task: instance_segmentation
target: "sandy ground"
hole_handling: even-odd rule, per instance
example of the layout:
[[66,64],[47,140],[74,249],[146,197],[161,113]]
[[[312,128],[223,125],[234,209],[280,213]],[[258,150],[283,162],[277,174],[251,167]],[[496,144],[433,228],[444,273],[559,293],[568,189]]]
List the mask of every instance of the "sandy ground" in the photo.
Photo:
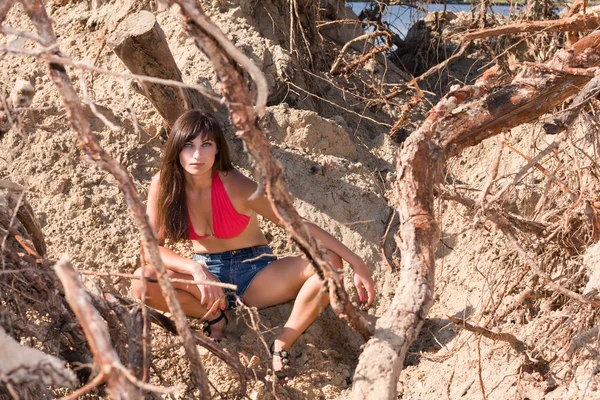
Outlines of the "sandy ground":
[[[528,307],[520,306],[489,326],[492,330],[510,332],[545,354],[551,363],[546,372],[524,367],[523,356],[511,350],[506,343],[478,337],[455,327],[447,316],[486,321],[490,301],[506,308],[510,298],[518,297],[518,288],[498,299],[494,288],[511,286],[523,267],[512,250],[491,227],[475,223],[459,205],[440,201],[438,207],[442,237],[436,262],[437,282],[434,305],[417,341],[412,346],[397,386],[404,399],[481,399],[483,386],[488,399],[598,398],[597,362],[586,352],[575,362],[551,357],[550,349],[567,346],[547,326],[553,321],[583,312],[575,306],[550,307],[543,316],[531,314],[542,306],[543,299]],[[267,77],[273,98],[264,122],[275,156],[285,170],[285,180],[300,214],[331,232],[366,261],[376,282],[377,299],[371,308],[360,312],[372,323],[386,310],[395,289],[398,272],[389,272],[381,257],[381,240],[392,210],[396,144],[376,125],[361,122],[333,107],[318,106],[299,90],[284,92],[287,81],[306,89],[306,74],[302,74],[274,27],[276,20],[266,18],[275,5],[267,0],[262,8],[253,9],[244,2],[229,2],[220,10],[217,2],[205,4],[206,10],[234,43],[255,61]],[[79,270],[133,273],[137,264],[139,236],[113,178],[89,162],[77,146],[58,93],[49,81],[44,64],[31,58],[8,56],[0,61],[2,91],[9,92],[18,79],[28,80],[36,89],[32,106],[0,142],[0,177],[28,187],[28,197],[40,220],[52,259],[68,252]],[[86,73],[85,78],[92,99],[102,114],[121,128],[113,132],[88,110],[87,114],[102,146],[127,167],[144,199],[151,177],[157,170],[166,136],[160,118],[147,99],[131,90],[131,81],[124,82],[131,100],[128,104],[122,82],[106,75]],[[285,387],[269,388],[261,383],[251,383],[250,398],[313,399],[348,398],[362,340],[328,309],[297,341],[291,353],[297,374]],[[76,60],[84,60],[115,72],[126,68],[104,42],[117,17],[128,10],[109,3],[92,9],[87,2],[54,1],[47,4],[63,53]],[[253,324],[248,310],[233,311],[223,347],[262,372],[270,362],[266,346],[284,322],[292,306],[287,304],[258,312],[261,321]],[[204,83],[219,92],[211,66],[179,27],[177,10],[160,7],[153,9],[186,82]],[[154,351],[155,383],[182,387],[179,398],[193,398],[194,394],[183,349],[177,346],[175,339],[155,329]],[[496,139],[491,139],[448,163],[448,174],[459,184],[481,187],[495,153]],[[236,376],[214,356],[203,352],[203,360],[212,383],[221,392],[236,386]],[[511,140],[523,149],[543,148],[545,139],[530,126],[512,132]],[[229,121],[225,124],[235,164],[250,176],[251,164]],[[263,226],[277,254],[284,255],[297,251],[283,232],[267,222]],[[128,279],[93,278],[94,282],[123,295],[130,295]],[[502,175],[513,173],[525,163],[521,157],[509,152],[503,159]],[[10,12],[7,23],[20,30],[33,29],[18,7]],[[518,207],[536,202],[524,187],[509,198]],[[346,267],[345,284],[355,302],[350,270]],[[536,187],[536,200],[544,189],[539,177],[527,182]],[[76,87],[80,87],[78,71],[67,69]],[[584,146],[596,160],[594,144],[588,140]],[[394,253],[391,234],[385,244],[388,255]],[[332,92],[330,98],[343,104],[343,96]],[[400,76],[386,70],[390,80],[400,81]],[[342,37],[354,34],[346,29],[337,33]],[[588,324],[590,329],[597,320],[594,314]],[[190,251],[185,243],[180,251]]]

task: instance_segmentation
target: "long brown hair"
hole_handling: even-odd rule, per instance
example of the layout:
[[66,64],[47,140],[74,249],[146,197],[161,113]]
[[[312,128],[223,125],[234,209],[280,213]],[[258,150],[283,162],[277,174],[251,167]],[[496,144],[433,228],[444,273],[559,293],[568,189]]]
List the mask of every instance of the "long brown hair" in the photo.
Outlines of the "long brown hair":
[[219,123],[211,114],[198,110],[190,110],[180,116],[173,125],[164,150],[160,172],[160,185],[158,203],[158,236],[162,239],[167,238],[174,241],[189,239],[189,222],[186,202],[184,170],[179,161],[179,155],[185,144],[199,136],[203,139],[209,139],[214,141],[217,147],[213,171],[227,171],[233,169],[229,151],[223,132]]

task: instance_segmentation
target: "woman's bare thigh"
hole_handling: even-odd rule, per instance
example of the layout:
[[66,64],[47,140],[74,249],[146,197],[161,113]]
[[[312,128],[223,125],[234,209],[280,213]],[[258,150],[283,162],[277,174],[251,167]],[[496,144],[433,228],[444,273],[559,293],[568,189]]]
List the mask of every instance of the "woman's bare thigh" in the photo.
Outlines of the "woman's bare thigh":
[[262,270],[252,281],[244,296],[244,301],[248,306],[262,308],[280,304],[295,299],[300,289],[307,279],[314,274],[313,270],[306,259],[297,256],[279,259],[274,261]]

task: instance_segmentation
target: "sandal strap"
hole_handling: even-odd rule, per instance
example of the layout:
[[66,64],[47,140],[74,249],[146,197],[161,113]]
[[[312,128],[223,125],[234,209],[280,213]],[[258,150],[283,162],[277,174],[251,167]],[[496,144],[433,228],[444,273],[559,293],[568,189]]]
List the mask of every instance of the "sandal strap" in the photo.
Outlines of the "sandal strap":
[[223,310],[220,310],[220,315],[214,319],[212,320],[205,320],[204,323],[205,324],[208,326],[214,325],[215,324],[219,322],[223,319],[225,319],[225,324],[227,325],[229,321],[228,318]]
[[272,354],[275,357],[280,357],[281,361],[283,366],[288,366],[290,363],[290,356],[289,352],[285,350],[280,350],[282,351],[273,351]]
[[226,326],[229,322],[228,318],[226,314],[223,310],[220,310],[220,315],[214,319],[212,320],[204,320],[202,323],[202,330],[205,335],[210,337],[211,335],[211,326],[219,322],[223,319],[225,319],[225,324]]

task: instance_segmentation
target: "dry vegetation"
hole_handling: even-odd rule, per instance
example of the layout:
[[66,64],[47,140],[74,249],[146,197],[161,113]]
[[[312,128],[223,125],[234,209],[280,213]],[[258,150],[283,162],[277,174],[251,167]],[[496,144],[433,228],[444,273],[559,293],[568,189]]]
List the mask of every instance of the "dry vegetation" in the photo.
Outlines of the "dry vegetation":
[[[115,398],[242,398],[382,398],[599,399],[600,186],[598,104],[600,52],[599,15],[577,2],[564,17],[549,19],[547,6],[531,7],[515,20],[485,14],[485,1],[474,15],[435,14],[417,24],[403,40],[384,23],[385,3],[377,2],[360,20],[346,10],[343,1],[204,1],[175,1],[167,6],[144,0],[116,5],[109,2],[50,1],[44,6],[37,0],[10,1],[0,3],[2,87],[0,110],[0,228],[2,267],[0,274],[0,398],[106,397]],[[286,231],[264,224],[279,254],[301,249],[328,283],[333,306],[302,336],[294,350],[297,375],[284,388],[272,383],[266,344],[289,310],[289,304],[270,310],[239,309],[223,347],[207,339],[183,316],[165,274],[159,279],[172,311],[168,317],[128,300],[128,283],[139,260],[139,242],[160,270],[156,241],[145,217],[142,198],[158,161],[166,130],[177,114],[189,106],[213,108],[226,127],[240,168],[254,175],[287,222]],[[333,231],[368,262],[377,281],[378,300],[370,311],[358,309],[353,292],[344,290],[316,242],[306,234],[296,209]],[[156,14],[153,45],[132,58],[133,50],[123,51],[115,32],[137,27],[125,22],[143,10]],[[140,67],[171,54],[166,72]],[[71,264],[85,276],[83,284]]]

